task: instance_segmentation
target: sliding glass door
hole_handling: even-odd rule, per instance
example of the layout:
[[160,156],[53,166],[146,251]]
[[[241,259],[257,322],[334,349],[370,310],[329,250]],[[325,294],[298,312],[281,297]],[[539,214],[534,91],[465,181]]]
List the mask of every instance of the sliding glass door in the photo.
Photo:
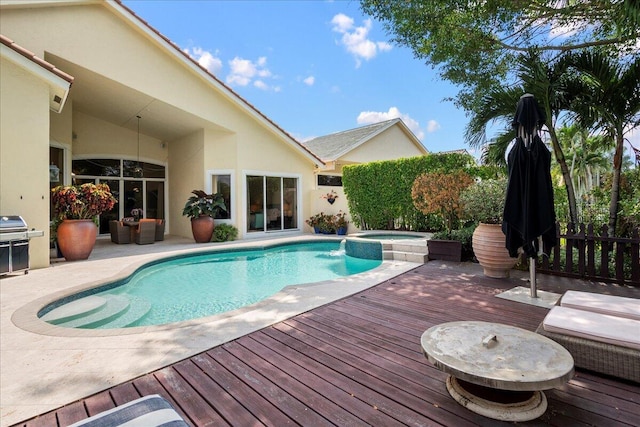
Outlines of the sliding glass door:
[[297,228],[298,178],[275,176],[253,175],[247,175],[246,179],[247,199],[247,232],[278,231]]

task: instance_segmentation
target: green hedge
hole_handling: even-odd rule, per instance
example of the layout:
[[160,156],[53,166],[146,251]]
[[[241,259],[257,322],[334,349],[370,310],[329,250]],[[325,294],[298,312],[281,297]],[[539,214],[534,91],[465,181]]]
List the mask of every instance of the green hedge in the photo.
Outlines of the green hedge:
[[449,172],[463,169],[472,176],[482,178],[494,178],[504,174],[503,170],[495,167],[477,166],[472,156],[466,154],[450,153],[448,154],[437,154],[387,161],[382,161],[356,165],[351,165],[343,167],[343,189],[347,198],[352,221],[363,229],[405,229],[419,231],[429,231],[441,228],[441,220],[435,216],[426,216],[414,208],[411,196],[411,187],[416,177],[422,174],[432,172]]

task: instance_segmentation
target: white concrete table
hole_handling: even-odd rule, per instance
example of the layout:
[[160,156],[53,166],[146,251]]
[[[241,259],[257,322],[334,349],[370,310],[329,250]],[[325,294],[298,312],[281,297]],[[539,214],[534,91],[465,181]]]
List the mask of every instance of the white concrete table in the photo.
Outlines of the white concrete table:
[[461,321],[441,324],[433,327],[424,332],[421,338],[422,349],[428,360],[438,368],[449,374],[447,381],[447,389],[454,399],[469,409],[484,416],[505,421],[525,421],[534,419],[542,415],[547,407],[546,397],[542,391],[560,386],[574,376],[574,361],[569,352],[559,344],[541,335],[519,328],[501,324],[473,321]]

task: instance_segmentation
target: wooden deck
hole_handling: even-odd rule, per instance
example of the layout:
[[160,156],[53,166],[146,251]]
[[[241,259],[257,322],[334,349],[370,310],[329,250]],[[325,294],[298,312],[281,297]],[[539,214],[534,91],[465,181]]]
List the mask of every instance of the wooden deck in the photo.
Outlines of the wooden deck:
[[[196,426],[314,426],[490,426],[509,425],[474,414],[461,406],[449,396],[444,383],[446,375],[432,366],[421,353],[420,336],[428,328],[439,323],[458,320],[476,320],[505,323],[533,331],[546,315],[546,309],[493,297],[504,290],[527,284],[517,279],[501,280],[489,279],[461,265],[447,268],[436,262],[431,262],[410,272],[363,292],[294,317],[187,359],[20,424],[24,426],[64,426],[144,395],[157,393],[167,398],[184,418]],[[522,425],[584,426],[637,426],[640,422],[640,385],[578,370],[574,378],[563,387],[546,391],[549,407],[542,417]],[[540,275],[539,289],[561,293],[570,288],[637,297],[638,290],[606,285],[593,285],[577,280]]]

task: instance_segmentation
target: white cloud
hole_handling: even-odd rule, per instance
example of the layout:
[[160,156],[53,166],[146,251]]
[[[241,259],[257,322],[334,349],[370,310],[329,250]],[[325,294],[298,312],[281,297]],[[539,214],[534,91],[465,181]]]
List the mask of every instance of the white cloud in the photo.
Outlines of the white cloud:
[[315,77],[313,76],[309,76],[304,79],[303,80],[304,83],[309,86],[313,86],[315,82]]
[[427,124],[427,131],[428,133],[432,133],[440,129],[441,127],[439,123],[437,121],[433,120],[429,120]]
[[226,82],[231,85],[244,86],[251,84],[255,87],[262,90],[273,90],[277,92],[281,89],[279,87],[271,86],[266,80],[274,77],[267,67],[267,57],[261,57],[255,62],[244,58],[236,57],[229,62],[230,71],[226,78]]
[[369,60],[375,57],[380,52],[385,52],[391,50],[392,46],[386,42],[377,42],[370,40],[369,35],[372,25],[372,21],[368,19],[364,21],[362,26],[356,26],[353,19],[341,13],[334,16],[331,22],[333,24],[332,31],[342,34],[340,42],[345,47],[347,51],[353,55],[356,61],[356,69],[360,66],[363,60]]
[[216,75],[220,73],[222,69],[223,65],[221,60],[212,53],[199,47],[195,47],[191,49],[188,48],[183,51],[193,58],[203,67],[213,74]]
[[[409,115],[401,113],[397,107],[392,107],[386,112],[381,112],[367,111],[361,112],[357,118],[357,124],[371,124],[396,118],[401,118],[404,123],[414,134],[419,140],[423,140],[425,133],[420,127],[419,122],[410,117]],[[429,125],[431,125],[430,121]]]

